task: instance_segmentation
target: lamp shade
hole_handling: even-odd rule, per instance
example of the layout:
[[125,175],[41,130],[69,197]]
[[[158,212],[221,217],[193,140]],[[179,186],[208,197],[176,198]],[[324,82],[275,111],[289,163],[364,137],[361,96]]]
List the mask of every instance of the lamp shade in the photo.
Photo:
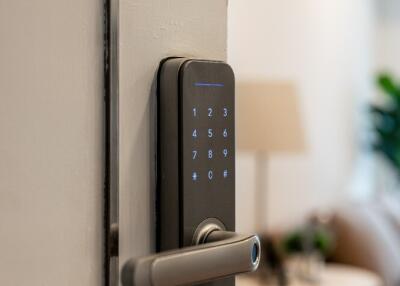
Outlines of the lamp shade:
[[305,150],[304,136],[296,91],[295,86],[289,82],[236,82],[236,140],[238,149],[254,151],[263,151],[269,153],[297,153]]

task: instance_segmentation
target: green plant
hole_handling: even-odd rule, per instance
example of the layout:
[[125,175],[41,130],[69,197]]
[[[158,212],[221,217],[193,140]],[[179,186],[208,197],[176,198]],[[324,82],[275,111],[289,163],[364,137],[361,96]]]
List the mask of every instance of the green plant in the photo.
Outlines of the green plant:
[[288,234],[283,240],[283,245],[284,251],[288,254],[303,253],[307,253],[316,251],[320,253],[323,257],[327,257],[332,250],[334,245],[334,239],[331,231],[323,226],[315,225],[308,225],[303,228],[294,231]]
[[390,75],[386,74],[379,74],[377,78],[377,84],[385,96],[383,103],[371,105],[371,112],[373,116],[373,126],[375,137],[373,144],[374,150],[382,155],[394,166],[397,173],[400,178],[400,84],[396,83]]

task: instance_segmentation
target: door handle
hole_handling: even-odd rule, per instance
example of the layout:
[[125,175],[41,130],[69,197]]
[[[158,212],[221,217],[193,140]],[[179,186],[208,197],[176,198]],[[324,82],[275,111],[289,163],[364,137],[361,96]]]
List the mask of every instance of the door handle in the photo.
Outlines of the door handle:
[[194,246],[181,248],[176,250],[168,251],[141,258],[128,260],[122,270],[121,278],[123,286],[160,286],[185,285],[204,282],[237,274],[254,271],[258,268],[261,252],[259,239],[257,235],[244,235],[222,230],[218,225],[208,224],[197,231],[193,239]]

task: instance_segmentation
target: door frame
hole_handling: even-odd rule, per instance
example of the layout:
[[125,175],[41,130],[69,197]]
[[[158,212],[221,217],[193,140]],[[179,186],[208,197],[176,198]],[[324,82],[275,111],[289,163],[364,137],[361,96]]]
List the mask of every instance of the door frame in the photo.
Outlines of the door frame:
[[105,252],[104,263],[105,286],[116,286],[119,282],[119,263],[118,259],[119,253],[118,247],[119,241],[118,237],[119,229],[118,225],[119,215],[118,205],[119,195],[119,44],[119,0],[104,0],[104,80],[105,122],[105,168],[104,191],[105,202],[104,209]]

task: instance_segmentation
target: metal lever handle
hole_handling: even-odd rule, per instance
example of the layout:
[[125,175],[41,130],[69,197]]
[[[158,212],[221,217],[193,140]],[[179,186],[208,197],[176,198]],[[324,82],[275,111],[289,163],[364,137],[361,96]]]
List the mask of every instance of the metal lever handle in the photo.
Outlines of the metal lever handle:
[[194,283],[200,283],[241,273],[254,271],[257,269],[260,259],[260,243],[259,238],[255,235],[242,235],[231,232],[216,230],[207,232],[195,242],[200,244],[199,245],[183,248],[176,250],[164,252],[143,258],[129,260],[123,267],[121,278],[123,286],[160,286],[183,285]]

